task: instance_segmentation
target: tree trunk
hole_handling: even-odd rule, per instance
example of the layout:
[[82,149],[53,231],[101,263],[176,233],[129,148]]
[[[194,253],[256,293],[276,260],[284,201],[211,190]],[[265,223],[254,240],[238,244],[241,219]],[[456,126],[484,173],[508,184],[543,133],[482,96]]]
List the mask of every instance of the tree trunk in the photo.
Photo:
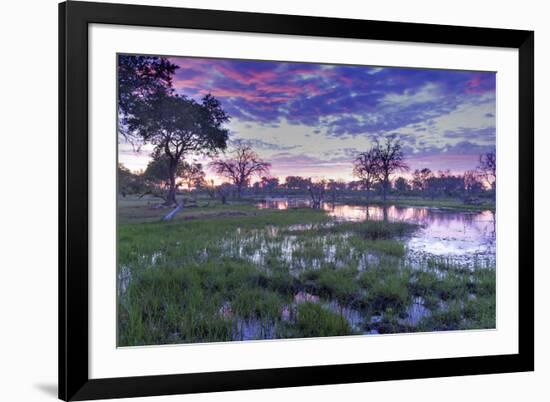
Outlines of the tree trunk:
[[168,221],[172,220],[174,216],[182,210],[183,210],[184,206],[184,201],[183,198],[180,204],[176,204],[176,206],[172,211],[165,215],[162,219],[162,221]]
[[383,201],[385,205],[387,197],[387,192],[389,181],[388,179],[384,179],[383,184]]
[[176,199],[176,173],[177,161],[171,158],[169,166],[169,188],[165,204],[163,205],[167,206],[178,205]]
[[140,199],[142,199],[145,195],[152,194],[152,191],[149,190],[145,192],[138,197]]
[[370,194],[370,187],[368,184],[366,187],[366,220],[369,220],[369,212]]
[[317,194],[314,192],[312,188],[309,188],[310,195],[312,200],[312,208],[315,209],[320,209],[321,207],[322,202],[323,198],[323,194],[324,193],[320,192]]

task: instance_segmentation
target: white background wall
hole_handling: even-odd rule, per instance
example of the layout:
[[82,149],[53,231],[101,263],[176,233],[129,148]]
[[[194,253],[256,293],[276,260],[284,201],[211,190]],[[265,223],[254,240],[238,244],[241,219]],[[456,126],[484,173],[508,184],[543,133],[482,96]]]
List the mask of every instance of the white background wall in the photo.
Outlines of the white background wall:
[[[0,292],[0,401],[42,401],[55,399],[57,376],[57,0],[27,0],[1,3],[0,44]],[[550,27],[544,1],[464,0],[399,0],[376,2],[345,0],[281,0],[273,1],[231,0],[181,0],[143,1],[133,0],[137,3],[204,8],[402,21],[525,29],[536,30],[536,205],[536,336],[536,373],[529,373],[297,388],[165,397],[154,399],[161,401],[279,401],[306,400],[329,401],[362,400],[453,401],[504,400],[546,401],[549,397],[550,359],[549,347],[550,315],[546,309],[550,306],[549,292],[550,274],[546,260],[547,236],[545,229],[550,224],[548,211],[542,211],[549,197],[546,161],[550,130],[548,117],[550,60]]]

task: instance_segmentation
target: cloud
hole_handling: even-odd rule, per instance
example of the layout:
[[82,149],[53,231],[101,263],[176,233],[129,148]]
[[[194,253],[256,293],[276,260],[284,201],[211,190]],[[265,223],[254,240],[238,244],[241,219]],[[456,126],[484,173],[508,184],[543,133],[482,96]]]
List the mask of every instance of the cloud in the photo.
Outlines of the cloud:
[[296,149],[301,147],[301,145],[282,145],[265,141],[260,139],[247,139],[241,140],[240,138],[235,141],[240,141],[254,148],[258,149],[274,151],[284,151]]
[[292,170],[324,174],[332,168],[348,171],[350,162],[356,154],[369,148],[375,140],[392,134],[402,141],[408,158],[413,161],[439,165],[465,166],[474,163],[480,153],[494,145],[496,140],[496,75],[492,72],[483,72],[364,66],[180,57],[171,57],[171,61],[179,66],[174,77],[175,91],[198,100],[208,92],[217,97],[231,117],[229,125],[231,136],[248,142],[277,169],[290,174]]
[[494,143],[496,135],[496,129],[494,126],[479,129],[475,128],[459,128],[455,130],[450,130],[443,133],[443,136],[447,138],[457,139],[464,140],[480,140],[484,142]]
[[333,123],[332,133],[336,135],[345,133],[354,134],[364,131],[392,130],[404,125],[439,116],[453,110],[468,96],[494,91],[494,73],[476,73],[459,71],[349,66],[261,61],[171,58],[179,66],[174,83],[179,90],[198,97],[210,92],[221,99],[224,105],[234,117],[244,120],[271,123],[284,119],[292,123],[313,126],[319,125],[324,116],[342,114],[357,114],[370,115],[369,119],[353,122],[348,118]]

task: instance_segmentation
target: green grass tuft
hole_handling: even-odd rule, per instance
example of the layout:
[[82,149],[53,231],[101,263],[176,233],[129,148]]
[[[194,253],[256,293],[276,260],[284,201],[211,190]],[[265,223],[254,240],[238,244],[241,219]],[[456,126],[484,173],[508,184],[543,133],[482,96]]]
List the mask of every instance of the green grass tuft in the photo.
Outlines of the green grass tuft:
[[297,309],[296,320],[295,322],[284,327],[283,332],[284,337],[313,337],[336,336],[352,334],[351,327],[344,317],[325,308],[319,304],[310,302],[305,302],[298,305]]

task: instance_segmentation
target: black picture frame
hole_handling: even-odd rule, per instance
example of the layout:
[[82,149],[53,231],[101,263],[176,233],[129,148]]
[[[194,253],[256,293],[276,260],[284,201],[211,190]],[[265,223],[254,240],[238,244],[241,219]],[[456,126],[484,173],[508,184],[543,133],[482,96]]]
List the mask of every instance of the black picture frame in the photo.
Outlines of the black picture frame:
[[[59,398],[66,400],[80,400],[236,390],[435,377],[528,371],[534,370],[534,49],[534,32],[517,30],[297,16],[130,5],[70,1],[59,5]],[[513,48],[519,50],[519,150],[519,259],[518,263],[519,287],[519,342],[517,354],[303,367],[97,379],[89,379],[88,320],[88,88],[88,27],[91,23],[155,27],[188,28],[206,30],[347,38]]]

